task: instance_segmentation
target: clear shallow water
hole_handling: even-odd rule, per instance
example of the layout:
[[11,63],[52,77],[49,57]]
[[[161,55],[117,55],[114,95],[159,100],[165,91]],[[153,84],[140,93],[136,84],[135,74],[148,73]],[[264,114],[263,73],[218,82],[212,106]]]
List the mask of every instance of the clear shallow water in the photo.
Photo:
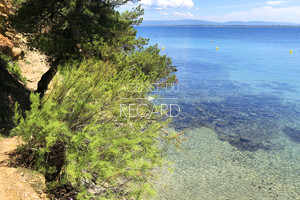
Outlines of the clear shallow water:
[[[300,174],[299,170],[300,160],[300,28],[287,28],[205,27],[138,27],[138,32],[142,37],[151,38],[150,43],[166,47],[162,52],[172,58],[174,65],[178,67],[177,77],[179,81],[179,93],[160,93],[166,97],[175,99],[158,102],[178,104],[181,110],[179,117],[174,118],[171,128],[178,130],[186,130],[186,135],[192,138],[183,144],[184,151],[179,153],[170,150],[169,155],[174,164],[174,173],[166,175],[159,190],[161,199],[235,199],[240,196],[244,199],[291,199],[300,198]],[[294,54],[289,54],[292,49]]]

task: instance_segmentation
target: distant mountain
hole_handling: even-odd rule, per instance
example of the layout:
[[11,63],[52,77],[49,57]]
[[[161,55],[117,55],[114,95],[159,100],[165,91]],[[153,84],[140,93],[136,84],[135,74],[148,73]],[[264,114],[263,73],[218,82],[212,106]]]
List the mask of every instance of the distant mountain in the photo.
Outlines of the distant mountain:
[[222,24],[224,25],[239,25],[252,26],[256,26],[254,25],[259,26],[299,26],[300,24],[293,23],[279,22],[272,22],[256,21],[243,22],[241,21],[232,21],[228,22]]
[[299,26],[300,24],[292,23],[278,22],[274,22],[254,21],[245,22],[241,21],[231,21],[223,23],[214,22],[201,20],[192,20],[186,19],[184,20],[164,20],[158,21],[160,20],[154,21],[143,21],[142,26],[185,26],[183,25],[190,26],[198,26],[196,25],[203,26],[281,26]]
[[142,25],[146,26],[157,25],[221,25],[221,23],[207,21],[201,20],[191,20],[185,19],[187,20],[170,20],[152,21],[143,21]]

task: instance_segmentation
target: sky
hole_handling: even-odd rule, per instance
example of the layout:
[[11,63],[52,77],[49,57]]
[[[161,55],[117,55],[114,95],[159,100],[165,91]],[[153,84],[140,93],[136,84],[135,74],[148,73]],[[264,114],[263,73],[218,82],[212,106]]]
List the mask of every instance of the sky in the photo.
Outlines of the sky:
[[134,6],[141,4],[145,11],[144,20],[169,20],[192,19],[218,22],[239,21],[256,21],[279,22],[285,22],[300,23],[300,0],[276,0],[272,1],[264,0],[142,0],[135,4],[129,3],[119,8],[120,11],[129,10]]

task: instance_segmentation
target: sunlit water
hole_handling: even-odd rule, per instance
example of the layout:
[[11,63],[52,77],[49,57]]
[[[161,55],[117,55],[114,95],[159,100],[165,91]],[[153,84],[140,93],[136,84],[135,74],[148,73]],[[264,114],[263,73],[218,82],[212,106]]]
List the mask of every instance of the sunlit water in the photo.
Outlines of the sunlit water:
[[164,97],[169,99],[157,101],[165,103],[178,104],[180,108],[180,115],[173,120],[170,128],[179,131],[185,130],[185,136],[192,138],[182,144],[183,151],[168,150],[169,158],[173,163],[174,172],[170,173],[166,171],[162,180],[158,182],[159,199],[300,199],[300,28],[286,28],[212,27],[138,27],[138,34],[143,37],[150,38],[150,44],[158,44],[159,48],[165,47],[162,53],[171,57],[174,65],[179,69],[176,73],[179,83],[179,92],[165,92],[159,93]]

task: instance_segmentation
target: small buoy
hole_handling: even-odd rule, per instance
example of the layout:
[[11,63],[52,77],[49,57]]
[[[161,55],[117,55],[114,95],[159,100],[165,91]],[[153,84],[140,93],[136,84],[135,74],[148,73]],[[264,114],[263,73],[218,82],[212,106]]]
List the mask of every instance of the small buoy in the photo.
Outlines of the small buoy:
[[163,50],[166,48],[162,47],[162,51]]
[[294,53],[292,52],[294,51],[290,50],[290,54]]
[[219,47],[216,47],[217,52],[219,49]]

